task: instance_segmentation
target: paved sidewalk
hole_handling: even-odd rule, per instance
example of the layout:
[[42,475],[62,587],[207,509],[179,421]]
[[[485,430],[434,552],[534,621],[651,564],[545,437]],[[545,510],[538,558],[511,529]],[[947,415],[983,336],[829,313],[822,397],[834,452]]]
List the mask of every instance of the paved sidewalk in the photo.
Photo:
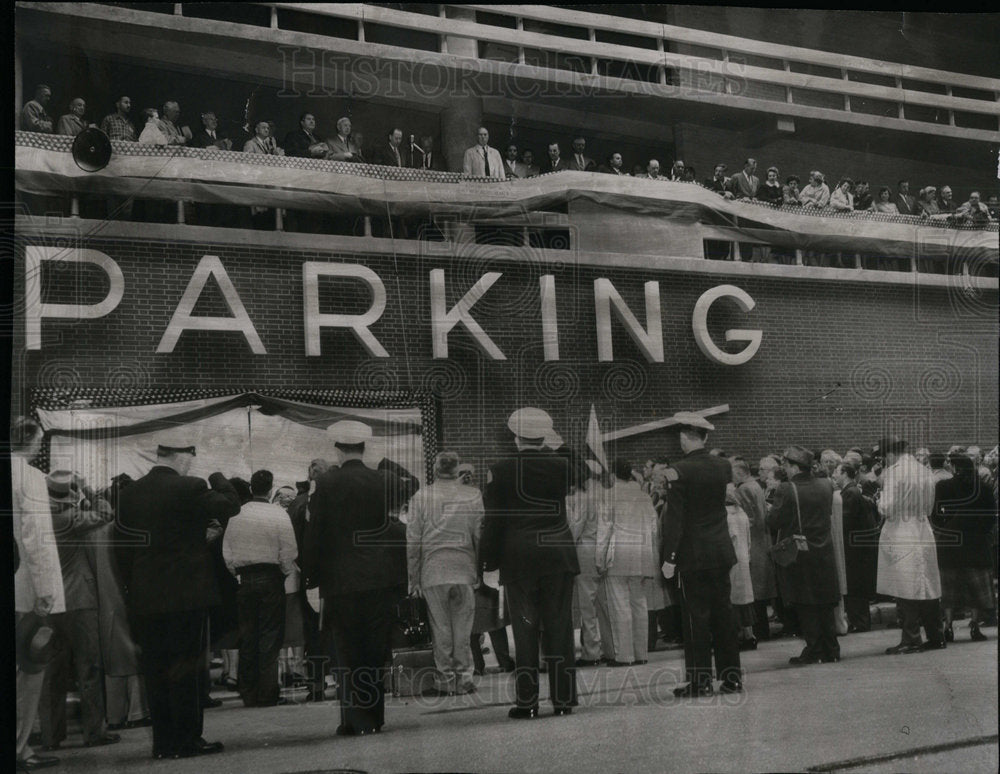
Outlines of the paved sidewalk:
[[510,675],[492,674],[478,679],[479,691],[475,695],[437,699],[389,699],[385,732],[368,738],[335,738],[338,713],[336,701],[247,710],[230,696],[221,708],[206,712],[206,738],[226,742],[225,754],[198,759],[158,762],[150,760],[149,728],[124,731],[121,744],[97,750],[71,748],[60,751],[62,766],[52,772],[177,772],[181,774],[256,774],[352,770],[366,772],[567,772],[571,774],[714,771],[987,772],[997,771],[997,629],[987,628],[988,643],[971,643],[964,621],[956,630],[957,642],[942,651],[896,656],[884,656],[883,649],[898,642],[898,628],[841,637],[842,663],[793,668],[786,662],[801,649],[801,639],[784,639],[761,644],[758,651],[743,653],[746,693],[683,702],[670,693],[683,675],[683,659],[680,650],[653,652],[648,665],[632,668],[590,668],[578,670],[581,706],[571,717],[553,718],[543,690],[542,717],[533,721],[509,721],[505,715],[513,697]]

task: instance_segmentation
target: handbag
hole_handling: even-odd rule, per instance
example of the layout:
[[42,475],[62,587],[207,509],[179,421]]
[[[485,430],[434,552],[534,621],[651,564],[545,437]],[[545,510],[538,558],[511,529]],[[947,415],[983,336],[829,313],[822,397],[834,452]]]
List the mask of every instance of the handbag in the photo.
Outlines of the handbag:
[[797,489],[793,483],[789,482],[792,488],[795,501],[799,532],[783,538],[777,542],[769,549],[773,560],[779,567],[788,567],[796,561],[799,552],[808,551],[808,541],[802,532],[801,513]]

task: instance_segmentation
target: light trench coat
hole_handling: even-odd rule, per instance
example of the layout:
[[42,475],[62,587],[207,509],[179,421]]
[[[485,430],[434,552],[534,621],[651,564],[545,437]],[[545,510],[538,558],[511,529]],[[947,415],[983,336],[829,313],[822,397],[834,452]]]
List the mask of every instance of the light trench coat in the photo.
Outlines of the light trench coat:
[[933,474],[909,454],[904,454],[883,473],[879,510],[885,519],[879,541],[877,593],[910,600],[927,600],[941,598],[941,587],[935,541],[929,519],[934,504],[935,482]]

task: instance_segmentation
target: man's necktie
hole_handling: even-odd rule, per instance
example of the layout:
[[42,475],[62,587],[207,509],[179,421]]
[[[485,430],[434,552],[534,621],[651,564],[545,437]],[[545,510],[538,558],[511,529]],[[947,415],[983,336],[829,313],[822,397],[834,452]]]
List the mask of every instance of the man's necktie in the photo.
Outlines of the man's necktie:
[[485,146],[483,150],[484,160],[485,174],[486,178],[491,176],[489,163],[488,158],[487,148]]
[[577,154],[576,158],[579,171],[580,170],[584,170],[584,164],[582,155],[578,154]]
[[393,150],[395,157],[397,166],[402,166],[401,161],[400,155],[396,146],[393,146]]
[[424,165],[425,169],[430,169],[431,167],[431,153],[426,153],[424,159]]

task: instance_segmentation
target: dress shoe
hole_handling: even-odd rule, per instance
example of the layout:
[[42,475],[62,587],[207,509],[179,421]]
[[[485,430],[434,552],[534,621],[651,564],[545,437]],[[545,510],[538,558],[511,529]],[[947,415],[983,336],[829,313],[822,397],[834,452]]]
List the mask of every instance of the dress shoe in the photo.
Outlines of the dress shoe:
[[800,666],[816,664],[822,661],[818,658],[800,655],[800,656],[791,657],[789,660],[789,664],[796,666]]
[[59,750],[61,746],[61,742],[53,742],[53,743],[41,746],[41,750],[48,752],[55,751]]
[[475,684],[471,682],[464,683],[459,685],[455,692],[456,695],[466,695],[478,692]]
[[678,698],[689,698],[709,696],[713,695],[714,689],[710,684],[699,686],[690,683],[684,686],[673,689],[674,696]]
[[58,757],[50,756],[33,755],[27,758],[16,760],[16,770],[21,771],[32,771],[57,765],[60,761]]
[[613,667],[622,667],[633,666],[632,662],[625,662],[612,659],[606,662],[606,666]]
[[648,660],[644,659],[642,660],[637,660],[632,663],[636,666],[640,665],[644,665],[648,663]]
[[220,742],[208,742],[201,738],[193,745],[174,752],[171,757],[175,759],[194,757],[219,753],[224,752],[224,745]]
[[988,639],[986,635],[982,633],[978,626],[971,626],[970,629],[970,636],[972,641],[976,641],[978,642],[985,641]]
[[723,681],[719,689],[719,693],[724,694],[734,694],[743,692],[743,687],[741,682],[729,681]]
[[[126,721],[124,725],[124,729],[132,729],[142,727],[148,727],[152,725],[151,717],[146,717],[133,721]],[[109,725],[109,730],[112,730]]]
[[587,667],[596,666],[601,663],[599,659],[577,659],[575,663],[575,667]]
[[107,733],[103,736],[91,740],[85,741],[84,746],[87,747],[91,747],[104,746],[117,743],[121,741],[121,736],[116,733]]
[[509,710],[508,715],[509,719],[534,719],[538,717],[538,706],[534,707],[514,707]]
[[561,716],[572,715],[572,706],[566,706],[564,707],[556,707],[554,710],[553,715],[558,717]]
[[201,707],[204,709],[221,707],[223,703],[222,700],[210,697],[204,697],[201,702]]
[[950,625],[944,628],[944,640],[947,642],[954,642],[954,632],[953,627]]
[[909,645],[901,644],[886,649],[885,654],[889,655],[908,654],[917,653],[922,651],[922,645]]
[[947,643],[943,640],[936,642],[925,642],[920,645],[919,648],[920,651],[936,650],[941,650],[946,649]]
[[756,638],[750,638],[752,639],[743,640],[740,644],[739,648],[741,652],[742,651],[756,650],[758,642]]

